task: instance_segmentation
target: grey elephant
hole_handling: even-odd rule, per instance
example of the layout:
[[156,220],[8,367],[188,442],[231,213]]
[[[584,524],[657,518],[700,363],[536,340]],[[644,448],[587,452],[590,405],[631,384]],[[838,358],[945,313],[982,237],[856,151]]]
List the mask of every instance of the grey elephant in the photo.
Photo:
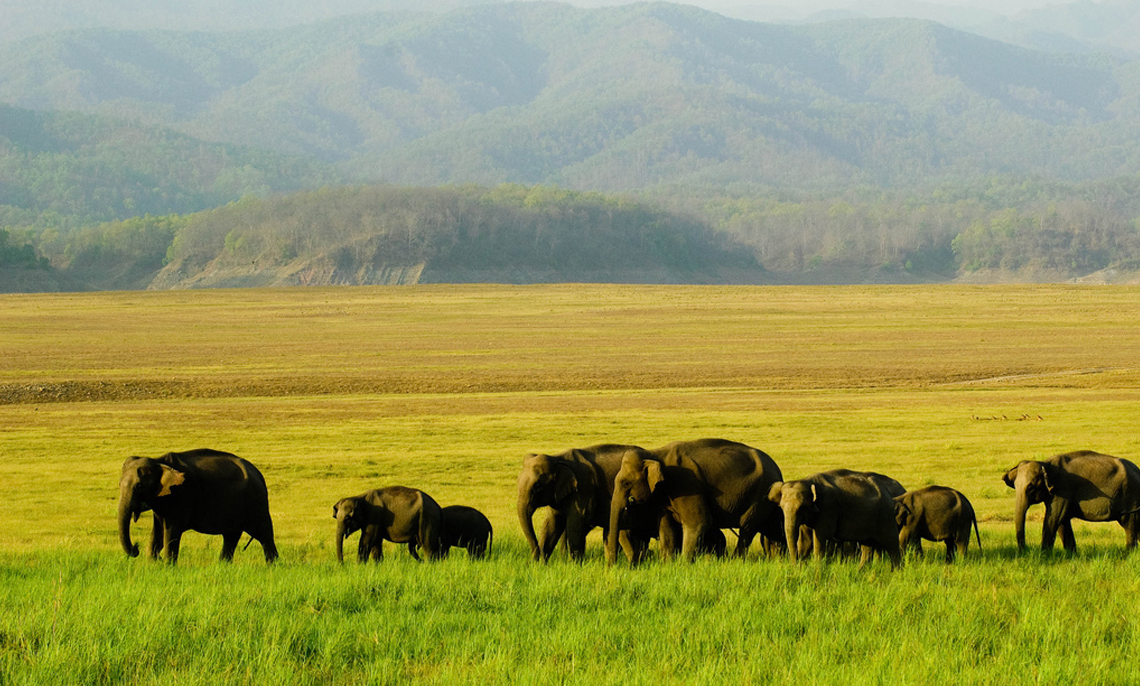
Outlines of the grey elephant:
[[[620,468],[623,455],[637,446],[614,444],[601,444],[583,448],[574,448],[555,455],[530,454],[525,457],[518,479],[517,511],[520,523],[534,560],[547,561],[560,539],[564,538],[570,557],[576,561],[584,558],[587,534],[596,527],[608,529],[610,504],[615,476]],[[627,536],[622,543],[631,559],[642,555],[646,545],[646,541],[630,541]],[[551,509],[539,534],[534,531],[533,516],[536,510],[547,506]]]
[[1016,491],[1015,524],[1018,549],[1026,549],[1025,522],[1028,507],[1043,502],[1046,509],[1043,523],[1041,546],[1043,550],[1051,550],[1059,531],[1065,549],[1071,552],[1077,548],[1070,520],[1077,519],[1094,522],[1117,521],[1124,529],[1128,549],[1136,546],[1140,532],[1140,469],[1131,461],[1091,451],[1076,451],[1055,456],[1045,461],[1023,461],[1005,473],[1003,481]]
[[972,525],[980,549],[981,544],[975,512],[970,502],[962,493],[948,487],[932,485],[896,497],[896,522],[899,527],[899,546],[904,551],[911,544],[922,554],[921,539],[946,543],[946,563],[952,563],[956,553],[967,555]]
[[358,496],[343,498],[333,506],[333,516],[337,520],[336,547],[338,561],[343,562],[343,539],[357,531],[361,532],[358,548],[358,561],[362,563],[371,558],[377,562],[383,558],[382,543],[384,539],[396,543],[408,543],[410,555],[420,561],[416,548],[421,547],[429,559],[438,559],[442,554],[442,516],[440,507],[432,497],[420,490],[399,486],[392,486],[366,492]]
[[230,453],[209,449],[167,453],[158,458],[130,457],[123,464],[119,486],[118,522],[121,545],[128,556],[138,556],[138,547],[131,541],[130,524],[148,509],[154,512],[149,554],[155,559],[162,550],[170,563],[177,562],[182,534],[189,530],[223,537],[221,560],[230,562],[243,533],[247,533],[261,544],[267,563],[278,558],[264,477],[251,463]]
[[788,550],[793,559],[798,560],[806,549],[805,537],[810,534],[813,553],[816,559],[821,559],[834,544],[855,543],[862,547],[861,565],[869,560],[874,550],[888,555],[893,568],[901,564],[893,491],[897,482],[878,474],[839,469],[812,475],[801,480],[774,483],[769,490],[768,499],[782,509]]
[[[628,508],[649,505],[659,510],[660,531],[665,534],[667,518],[674,520],[681,528],[680,553],[690,561],[700,551],[702,534],[710,529],[739,528],[736,554],[743,557],[757,533],[783,538],[778,509],[765,497],[770,486],[783,478],[780,469],[770,456],[755,448],[733,441],[713,438],[676,442],[654,450],[630,449],[622,458],[622,466],[615,478],[606,543],[606,558],[609,565],[615,561],[623,515]],[[662,540],[662,557],[670,557],[674,548]]]
[[480,511],[472,507],[460,505],[454,505],[441,508],[442,531],[441,536],[441,554],[446,557],[452,547],[461,547],[466,549],[471,559],[483,559],[490,551],[493,539],[493,528],[487,517]]

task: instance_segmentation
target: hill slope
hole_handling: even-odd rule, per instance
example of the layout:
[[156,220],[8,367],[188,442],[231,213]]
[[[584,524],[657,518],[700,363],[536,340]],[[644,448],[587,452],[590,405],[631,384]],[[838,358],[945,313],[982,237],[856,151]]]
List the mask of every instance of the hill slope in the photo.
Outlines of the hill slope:
[[734,20],[690,7],[653,3],[588,11],[558,4],[530,3],[469,8],[445,14],[375,14],[281,30],[218,34],[155,32],[76,31],[0,46],[0,100],[26,107],[82,110],[134,117],[208,140],[246,144],[338,163],[355,178],[414,184],[521,182],[598,189],[632,189],[664,184],[838,187],[854,183],[888,185],[1013,173],[1072,180],[1140,172],[1140,64],[1101,56],[1063,56],[1021,49],[919,20],[852,21],[789,28]]
[[330,171],[311,161],[226,144],[208,143],[169,130],[140,125],[113,118],[69,113],[37,112],[0,105],[0,226],[33,224],[46,218],[54,229],[70,223],[122,219],[138,215],[192,212],[217,206],[250,193],[276,192],[317,185],[335,178]]
[[150,289],[343,284],[608,282],[616,283],[760,283],[766,274],[749,253],[699,222],[652,210],[623,199],[550,189],[509,186],[492,189],[412,189],[374,186],[318,190],[269,200],[252,199],[193,217],[179,230],[167,254],[169,262],[151,281]]

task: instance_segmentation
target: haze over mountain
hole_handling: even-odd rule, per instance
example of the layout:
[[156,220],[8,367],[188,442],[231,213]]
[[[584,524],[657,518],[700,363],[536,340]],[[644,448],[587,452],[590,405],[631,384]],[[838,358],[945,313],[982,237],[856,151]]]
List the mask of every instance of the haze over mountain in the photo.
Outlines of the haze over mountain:
[[[1020,45],[1065,51],[1114,50],[1137,52],[1137,16],[1140,10],[1132,0],[1113,0],[1061,2],[1050,0],[942,0],[934,3],[921,0],[802,0],[794,3],[783,0],[699,0],[690,4],[733,18],[774,23],[813,23],[844,18],[921,18]],[[237,2],[233,0],[189,0],[146,2],[139,0],[0,0],[0,43],[72,29],[107,28],[129,30],[234,31],[279,28],[346,16],[382,12],[443,12],[474,5],[501,4],[507,0],[327,0],[317,3],[294,0]],[[628,4],[633,0],[572,0],[569,4],[593,9]]]
[[802,26],[778,26],[730,19],[691,7],[658,3],[587,11],[557,4],[526,3],[469,8],[443,14],[373,14],[280,30],[215,34],[94,30],[69,32],[0,45],[0,100],[31,109],[66,109],[134,119],[206,140],[258,147],[337,164],[350,177],[406,184],[541,182],[585,189],[641,189],[670,183],[694,186],[737,184],[823,188],[854,184],[891,185],[1012,173],[1076,180],[1130,173],[1140,167],[1140,83],[1137,63],[1101,55],[1073,56],[1027,50],[917,20],[854,20]]

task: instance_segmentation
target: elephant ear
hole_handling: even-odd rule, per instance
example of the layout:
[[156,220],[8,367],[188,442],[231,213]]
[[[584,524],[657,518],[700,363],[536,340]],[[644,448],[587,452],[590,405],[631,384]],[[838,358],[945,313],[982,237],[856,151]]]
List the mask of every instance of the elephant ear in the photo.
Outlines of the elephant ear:
[[160,479],[160,487],[156,497],[163,497],[168,496],[172,493],[172,488],[183,485],[185,481],[185,474],[163,464],[161,467],[162,471]]
[[896,514],[896,522],[901,525],[908,518],[913,514],[912,509],[905,502],[906,495],[894,497]]
[[647,481],[651,492],[654,492],[659,484],[664,481],[664,476],[661,464],[654,460],[646,462],[647,477]]
[[1040,463],[1042,467],[1041,474],[1043,484],[1046,490],[1050,495],[1054,495],[1055,484],[1059,484],[1061,481],[1059,472],[1061,471],[1055,466],[1047,462]]
[[783,482],[778,481],[773,483],[769,490],[767,497],[772,502],[778,505],[781,503]]
[[1006,485],[1011,488],[1016,488],[1015,483],[1021,465],[1012,468],[1003,476],[1003,480]]
[[565,465],[559,465],[557,468],[557,474],[554,489],[554,497],[557,502],[561,502],[578,490],[578,482],[576,477],[571,469]]

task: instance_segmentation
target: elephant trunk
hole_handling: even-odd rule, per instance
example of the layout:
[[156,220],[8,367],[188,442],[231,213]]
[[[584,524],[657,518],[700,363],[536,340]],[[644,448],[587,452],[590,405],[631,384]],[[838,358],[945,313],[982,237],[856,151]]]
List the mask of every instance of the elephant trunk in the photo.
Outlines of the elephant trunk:
[[338,517],[337,523],[336,542],[336,550],[338,562],[343,563],[343,545],[344,539],[347,533],[347,524],[344,518]]
[[1026,494],[1023,489],[1018,489],[1016,498],[1015,511],[1015,525],[1017,545],[1019,550],[1026,550],[1025,530],[1025,526],[1027,511],[1030,503]]
[[118,517],[120,540],[123,549],[129,557],[137,557],[139,553],[137,545],[132,542],[130,532],[131,518],[138,518],[133,500],[133,491],[125,484],[121,489],[120,499],[118,509]]
[[800,525],[797,517],[792,516],[791,513],[785,512],[784,523],[785,521],[785,534],[788,553],[793,561],[798,561],[800,553],[799,547]]
[[613,565],[616,561],[620,533],[619,529],[622,510],[624,509],[626,500],[619,492],[615,491],[610,507],[609,525],[606,532],[605,545],[605,555],[607,565]]
[[528,491],[520,487],[519,492],[517,508],[520,524],[531,551],[532,559],[536,561],[541,560],[542,555],[535,531],[533,521],[533,516],[537,508],[531,504],[531,500]]

